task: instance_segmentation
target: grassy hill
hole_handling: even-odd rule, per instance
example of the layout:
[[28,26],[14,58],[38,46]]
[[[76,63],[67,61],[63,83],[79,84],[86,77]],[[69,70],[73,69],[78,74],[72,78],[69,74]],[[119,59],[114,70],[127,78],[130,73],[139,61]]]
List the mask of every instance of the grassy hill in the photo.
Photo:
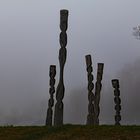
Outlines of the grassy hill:
[[140,126],[110,126],[106,125],[98,126],[93,126],[75,125],[65,125],[61,127],[55,127],[35,126],[21,126],[15,127],[11,126],[7,127],[0,127],[0,140],[140,140]]

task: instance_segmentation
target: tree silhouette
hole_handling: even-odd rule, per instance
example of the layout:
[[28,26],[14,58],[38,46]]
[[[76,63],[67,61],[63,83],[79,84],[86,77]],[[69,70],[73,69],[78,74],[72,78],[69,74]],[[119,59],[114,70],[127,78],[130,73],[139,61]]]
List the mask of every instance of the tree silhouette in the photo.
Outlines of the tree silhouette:
[[135,36],[135,38],[140,40],[140,26],[136,26],[138,27],[133,27],[133,36]]

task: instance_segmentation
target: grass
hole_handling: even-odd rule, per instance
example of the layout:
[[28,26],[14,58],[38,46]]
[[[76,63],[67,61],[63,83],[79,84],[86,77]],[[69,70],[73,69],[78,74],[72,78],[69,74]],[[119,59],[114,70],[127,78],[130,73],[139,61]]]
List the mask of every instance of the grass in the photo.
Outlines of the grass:
[[110,125],[95,126],[75,125],[65,125],[63,126],[59,127],[55,127],[35,126],[20,126],[16,127],[10,126],[4,127],[0,127],[0,140],[140,140],[140,126],[108,126]]

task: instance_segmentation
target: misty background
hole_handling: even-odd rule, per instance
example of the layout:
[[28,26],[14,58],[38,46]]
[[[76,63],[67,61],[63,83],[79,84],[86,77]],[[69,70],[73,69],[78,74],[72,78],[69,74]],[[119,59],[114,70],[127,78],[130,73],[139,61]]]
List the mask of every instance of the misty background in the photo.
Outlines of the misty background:
[[85,60],[85,55],[91,54],[92,56],[94,71],[94,83],[96,78],[96,73],[97,63],[104,63],[104,73],[102,82],[103,86],[101,93],[100,112],[100,124],[114,124],[114,117],[115,113],[114,106],[114,95],[111,83],[111,79],[115,78],[119,78],[120,82],[121,97],[122,103],[121,102],[122,108],[121,112],[122,116],[121,124],[140,124],[140,112],[138,108],[140,105],[140,95],[139,91],[140,79],[140,41],[134,38],[132,29],[140,24],[140,7],[139,9],[140,1],[138,0],[89,0],[71,0],[67,1],[63,0],[0,0],[0,125],[44,125],[45,123],[47,109],[49,96],[49,66],[54,63],[57,67],[56,86],[57,87],[59,76],[59,66],[58,55],[60,46],[59,43],[59,36],[60,30],[59,26],[60,18],[60,9],[69,9],[69,21],[67,33],[68,35],[67,58],[64,75],[65,86],[64,109],[64,123],[82,124],[86,123],[88,99],[87,96],[87,76]]

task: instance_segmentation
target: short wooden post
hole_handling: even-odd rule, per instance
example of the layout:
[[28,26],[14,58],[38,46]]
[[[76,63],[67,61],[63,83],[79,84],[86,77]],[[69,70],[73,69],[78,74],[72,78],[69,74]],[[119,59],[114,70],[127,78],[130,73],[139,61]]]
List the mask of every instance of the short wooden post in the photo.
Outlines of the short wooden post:
[[95,97],[93,92],[94,86],[93,80],[94,78],[92,72],[93,72],[92,63],[91,55],[87,55],[85,56],[86,60],[87,71],[88,83],[88,101],[89,99],[88,110],[87,121],[87,125],[94,125],[94,118],[95,120],[94,116],[95,117],[94,107],[94,103]]
[[49,92],[50,94],[50,98],[48,102],[48,107],[46,121],[46,125],[52,126],[52,120],[53,112],[52,108],[54,104],[54,101],[53,96],[55,92],[55,86],[54,88],[55,82],[56,68],[56,66],[55,65],[51,65],[50,68],[49,77],[50,75],[50,84],[49,82],[50,86]]
[[115,125],[120,125],[121,117],[120,113],[121,107],[120,103],[121,105],[120,92],[119,88],[120,88],[119,84],[119,80],[117,79],[113,79],[112,81],[112,85],[114,89],[114,94],[115,96],[114,101],[116,105],[115,106],[116,113],[115,118]]

